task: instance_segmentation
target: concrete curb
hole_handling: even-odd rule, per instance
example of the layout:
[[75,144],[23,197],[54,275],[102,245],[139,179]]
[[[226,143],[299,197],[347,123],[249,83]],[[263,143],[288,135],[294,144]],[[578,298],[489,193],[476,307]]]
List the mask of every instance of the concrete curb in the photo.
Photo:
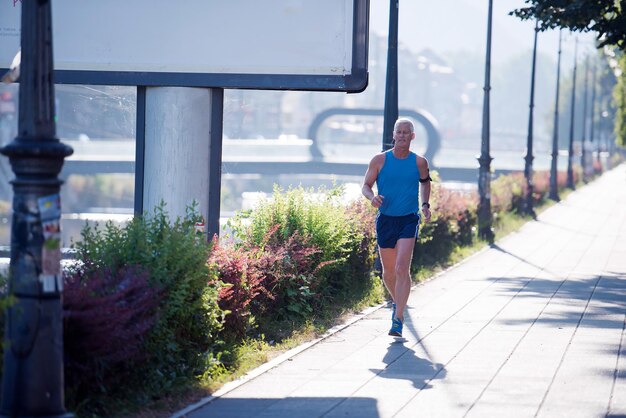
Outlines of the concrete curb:
[[184,418],[190,413],[208,404],[231,391],[274,368],[293,357],[348,327],[381,308],[387,306],[388,302],[368,308],[361,313],[354,316],[344,323],[330,329],[321,336],[309,342],[303,344],[288,351],[247,373],[243,376],[233,381],[227,383],[218,390],[212,395],[204,398],[197,402],[172,415],[171,418]]

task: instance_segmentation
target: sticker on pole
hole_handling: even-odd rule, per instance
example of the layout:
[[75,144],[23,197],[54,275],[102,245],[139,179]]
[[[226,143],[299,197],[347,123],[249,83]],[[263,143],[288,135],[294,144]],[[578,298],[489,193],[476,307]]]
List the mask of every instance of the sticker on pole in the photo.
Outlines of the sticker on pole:
[[42,284],[42,288],[45,293],[58,292],[62,290],[61,256],[61,236],[60,223],[61,213],[60,194],[46,196],[38,199],[38,204],[42,226],[44,240],[42,248],[42,258],[41,256],[42,270],[39,279]]

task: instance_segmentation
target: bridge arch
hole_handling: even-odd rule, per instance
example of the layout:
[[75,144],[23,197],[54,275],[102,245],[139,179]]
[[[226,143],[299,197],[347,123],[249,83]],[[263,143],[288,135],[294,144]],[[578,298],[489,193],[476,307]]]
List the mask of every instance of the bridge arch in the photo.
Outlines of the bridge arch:
[[[328,118],[339,115],[368,116],[384,116],[384,109],[352,108],[329,108],[319,113],[310,124],[308,134],[308,138],[312,140],[311,150],[311,154],[314,159],[323,159],[323,154],[319,146],[317,139],[318,132],[321,126]],[[424,155],[429,161],[432,168],[434,165],[434,158],[441,146],[441,137],[436,119],[427,111],[419,109],[399,109],[399,116],[411,118],[423,126],[427,135],[427,139],[426,150]]]

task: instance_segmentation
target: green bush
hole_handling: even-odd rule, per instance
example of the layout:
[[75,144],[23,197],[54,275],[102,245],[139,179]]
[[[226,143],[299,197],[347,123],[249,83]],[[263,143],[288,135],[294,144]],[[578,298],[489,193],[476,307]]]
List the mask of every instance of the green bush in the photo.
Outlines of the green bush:
[[352,299],[347,302],[355,302],[367,297],[381,283],[379,278],[374,273],[375,260],[377,256],[376,243],[375,218],[376,209],[372,207],[369,201],[363,199],[359,199],[347,205],[345,214],[352,230],[352,234],[351,250],[346,265],[346,269],[344,273],[348,279],[344,285],[350,290],[345,292],[348,297]]
[[524,213],[524,201],[527,191],[526,181],[523,173],[517,173],[500,176],[491,182],[491,206],[493,212],[512,212],[519,214]]
[[96,271],[109,271],[113,274],[128,267],[141,266],[146,269],[150,283],[162,292],[162,300],[159,306],[157,321],[148,336],[143,348],[149,357],[145,367],[136,368],[134,377],[146,393],[158,393],[199,374],[204,374],[217,364],[215,351],[222,320],[222,312],[217,305],[218,295],[221,285],[207,262],[211,247],[203,237],[198,237],[194,229],[195,222],[198,218],[194,208],[190,208],[186,216],[171,223],[162,203],[150,216],[136,217],[123,228],[107,222],[103,229],[86,226],[81,233],[83,239],[73,245],[79,262],[76,268],[86,277],[93,276]]
[[272,199],[263,199],[253,211],[241,212],[232,220],[231,225],[234,235],[243,242],[261,247],[271,229],[278,225],[276,236],[280,239],[285,240],[292,236],[294,232],[298,232],[303,236],[310,238],[310,243],[322,250],[321,258],[325,261],[346,257],[349,251],[348,245],[350,229],[345,221],[344,208],[340,200],[342,192],[341,188],[327,190],[323,188],[318,189],[290,188],[287,192],[275,185]]
[[271,334],[271,323],[287,320],[296,323],[306,320],[319,305],[320,300],[317,296],[319,282],[317,279],[320,268],[333,263],[318,263],[318,249],[309,245],[297,232],[285,241],[279,240],[271,236],[278,228],[271,230],[263,247],[247,247],[227,245],[217,245],[211,255],[211,262],[216,264],[220,280],[225,284],[220,293],[219,306],[226,311],[224,334],[228,341],[261,334]]
[[240,212],[231,222],[230,226],[239,246],[249,249],[255,247],[263,249],[267,242],[267,237],[272,235],[274,240],[285,242],[297,233],[310,246],[318,249],[319,253],[315,255],[317,264],[331,264],[317,272],[315,286],[318,296],[324,305],[328,306],[339,297],[343,297],[351,293],[356,285],[360,285],[373,266],[373,237],[371,232],[364,232],[360,217],[350,215],[342,199],[343,191],[341,187],[328,190],[321,188],[316,191],[312,189],[292,188],[286,191],[276,187],[271,199],[262,200],[254,211]]
[[416,243],[413,259],[413,267],[424,266],[430,267],[447,260],[455,249],[461,246],[471,245],[474,241],[475,237],[477,198],[476,193],[466,193],[438,187],[434,187],[431,193],[432,216],[430,222],[421,224],[419,238]]

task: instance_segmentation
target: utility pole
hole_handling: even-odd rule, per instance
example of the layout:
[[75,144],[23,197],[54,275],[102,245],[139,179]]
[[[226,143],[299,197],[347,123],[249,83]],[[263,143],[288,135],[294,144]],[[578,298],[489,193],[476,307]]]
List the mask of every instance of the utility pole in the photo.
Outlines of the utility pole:
[[493,217],[491,212],[490,179],[491,174],[490,164],[493,159],[490,155],[490,90],[491,48],[492,22],[493,0],[489,0],[488,14],[487,33],[485,76],[483,112],[483,119],[481,141],[481,153],[478,159],[479,165],[479,176],[478,183],[479,199],[479,204],[477,213],[478,217],[478,236],[492,243],[494,239],[492,227]]
[[577,48],[578,42],[576,37],[575,45],[575,49],[574,60],[572,89],[571,102],[571,113],[569,139],[568,157],[567,176],[567,186],[571,189],[575,189],[575,184],[573,174],[573,158],[574,150],[573,146],[574,142],[574,127],[575,111],[576,89],[576,82],[577,60]]
[[525,199],[525,211],[527,215],[535,216],[533,205],[533,193],[534,189],[532,175],[533,177],[533,169],[532,165],[534,157],[533,154],[533,129],[534,107],[535,83],[536,61],[538,30],[538,20],[536,20],[534,31],[534,37],[532,61],[529,113],[527,144],[527,152],[525,158],[525,169],[524,171],[527,187]]
[[558,192],[558,138],[559,116],[559,106],[560,84],[560,75],[561,57],[562,51],[561,47],[562,43],[562,31],[560,28],[559,33],[559,37],[557,67],[556,92],[555,102],[554,119],[552,146],[550,180],[550,188],[549,195],[550,199],[556,201],[560,200]]
[[[597,62],[595,62],[593,66],[592,77],[592,84],[591,107],[590,134],[590,142],[593,148],[595,137],[594,138],[595,130],[595,120],[596,90]],[[600,157],[600,148],[599,141],[595,141],[596,155],[596,165],[601,172],[602,168]]]
[[66,157],[72,154],[72,149],[59,141],[56,137],[53,72],[51,0],[21,1],[22,12],[21,27],[21,50],[18,136],[9,144],[1,149],[2,154],[9,157],[15,178],[12,182],[14,192],[9,285],[9,294],[15,299],[6,312],[4,360],[0,414],[5,417],[73,417],[65,411],[64,401],[62,309],[61,297],[62,283],[60,260],[60,221],[61,211],[59,195],[61,183],[58,177]]
[[393,132],[395,123],[398,118],[398,29],[399,7],[399,0],[390,0],[389,28],[387,60],[385,97],[384,110],[384,125],[382,143],[382,150],[385,151],[393,148]]
[[581,154],[580,163],[582,171],[582,179],[585,183],[587,180],[587,163],[586,142],[587,120],[588,89],[589,55],[587,54],[585,61],[584,89],[583,98],[583,109],[582,126],[581,149]]

